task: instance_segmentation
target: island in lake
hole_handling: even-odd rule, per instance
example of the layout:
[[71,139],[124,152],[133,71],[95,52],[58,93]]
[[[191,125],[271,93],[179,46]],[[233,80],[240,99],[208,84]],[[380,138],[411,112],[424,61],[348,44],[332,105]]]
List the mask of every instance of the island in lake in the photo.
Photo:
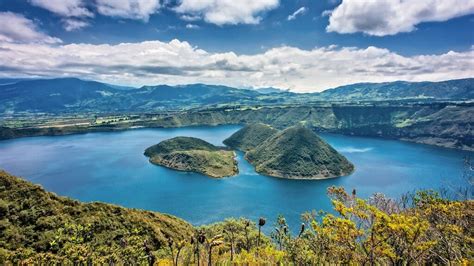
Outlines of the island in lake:
[[248,151],[255,148],[260,144],[270,137],[278,132],[278,130],[268,125],[261,123],[255,123],[246,126],[239,130],[223,141],[224,144],[232,148],[247,152]]
[[223,147],[215,146],[201,139],[190,137],[175,137],[161,142],[146,149],[144,154],[148,157],[151,163],[182,171],[187,171],[200,173],[211,177],[218,178],[235,175],[238,173],[237,163],[234,152]]
[[[279,131],[269,126],[260,124],[253,124],[243,128],[224,141],[228,145],[234,148],[246,151],[245,157],[255,168],[258,173],[276,177],[292,179],[323,179],[348,175],[354,171],[354,165],[308,128],[299,125]],[[267,137],[262,139],[262,135]]]

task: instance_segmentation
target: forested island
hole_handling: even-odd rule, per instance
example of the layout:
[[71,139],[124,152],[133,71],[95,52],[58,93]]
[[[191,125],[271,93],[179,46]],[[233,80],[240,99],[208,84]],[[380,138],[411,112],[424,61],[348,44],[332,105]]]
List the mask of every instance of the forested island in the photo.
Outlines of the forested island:
[[200,173],[211,177],[218,178],[234,175],[238,173],[237,163],[235,159],[235,154],[233,151],[220,147],[215,146],[201,139],[190,137],[176,137],[161,142],[146,149],[144,153],[149,159],[151,163],[182,171],[188,171]]
[[342,176],[350,174],[354,170],[354,166],[347,159],[309,129],[301,125],[295,126],[279,131],[267,125],[261,124],[252,124],[246,126],[224,141],[225,144],[243,151],[246,151],[245,158],[254,165],[257,172],[263,174],[276,177],[291,179],[323,179]]

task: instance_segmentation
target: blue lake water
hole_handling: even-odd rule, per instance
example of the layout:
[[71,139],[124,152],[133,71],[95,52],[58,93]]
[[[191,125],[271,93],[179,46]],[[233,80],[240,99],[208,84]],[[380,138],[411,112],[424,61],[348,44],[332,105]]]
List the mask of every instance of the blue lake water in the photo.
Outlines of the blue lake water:
[[196,225],[211,223],[229,217],[246,217],[254,220],[261,216],[267,217],[272,224],[278,214],[283,214],[291,225],[299,225],[300,213],[312,210],[331,210],[331,205],[326,195],[326,190],[330,185],[342,186],[349,190],[356,188],[359,196],[367,197],[376,192],[381,192],[392,197],[396,197],[406,192],[424,188],[456,187],[463,184],[462,173],[464,156],[474,156],[473,152],[459,151],[397,141],[326,134],[320,135],[355,164],[356,170],[352,175],[328,180],[312,181],[287,180],[263,176],[256,173],[251,165],[244,160],[242,153],[238,153],[239,175],[223,179],[214,179],[198,174],[175,171],[151,164],[143,154],[144,149],[165,139],[177,136],[191,136],[201,138],[214,144],[222,145],[222,141],[240,128],[240,126],[219,126],[215,127],[193,127],[166,129],[141,129],[118,132],[95,133],[50,137],[37,137],[0,141],[0,168],[38,184],[55,193],[83,201],[101,201],[131,207],[169,213],[185,219]]

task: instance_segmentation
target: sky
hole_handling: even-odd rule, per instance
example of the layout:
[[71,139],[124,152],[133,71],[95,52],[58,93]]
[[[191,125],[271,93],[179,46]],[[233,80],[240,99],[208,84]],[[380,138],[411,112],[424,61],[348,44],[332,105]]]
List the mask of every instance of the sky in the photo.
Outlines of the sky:
[[198,0],[0,0],[0,78],[27,78],[75,77],[129,86],[165,84],[171,85],[196,83],[219,84],[242,88],[255,87],[275,87],[298,92],[318,91],[356,82],[381,82],[401,80],[414,81],[436,81],[474,77],[474,0]]

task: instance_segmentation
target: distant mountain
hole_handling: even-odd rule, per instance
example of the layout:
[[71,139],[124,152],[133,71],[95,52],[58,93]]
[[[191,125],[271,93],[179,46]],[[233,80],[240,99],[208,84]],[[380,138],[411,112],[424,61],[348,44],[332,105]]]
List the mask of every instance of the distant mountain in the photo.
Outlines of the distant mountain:
[[125,86],[117,85],[107,84],[111,87],[115,89],[122,90],[132,90],[137,89],[137,87]]
[[150,86],[145,86],[141,88],[139,94],[136,96],[141,96],[145,95],[148,99],[157,101],[178,100],[190,100],[206,104],[222,103],[243,100],[249,100],[259,95],[257,92],[224,86],[200,84],[191,84],[187,85],[171,86],[166,85]]
[[59,78],[55,79],[0,79],[0,113],[34,112],[57,113],[104,112],[149,112],[174,109],[188,109],[206,106],[232,105],[301,104],[318,101],[378,101],[416,99],[423,100],[474,100],[474,79],[453,80],[440,82],[417,82],[362,83],[344,86],[317,93],[298,94],[273,88],[265,88],[260,90],[240,89],[217,85],[195,84],[174,86],[162,85],[136,88],[113,85],[94,81],[88,81],[75,78]]
[[257,172],[271,176],[293,179],[322,179],[347,175],[353,171],[354,167],[347,159],[309,129],[302,126],[295,126],[286,129],[274,135],[266,140],[255,148],[246,153],[246,157],[255,167]]
[[256,124],[251,124],[244,127],[236,132],[228,138],[223,141],[224,144],[232,148],[241,150],[242,151],[248,151],[255,148],[267,139],[279,131],[268,125],[260,123],[254,123]]
[[0,85],[3,85],[15,83],[19,81],[26,80],[28,79],[16,78],[0,78]]
[[100,101],[103,103],[111,102],[112,97],[122,92],[119,90],[115,89],[108,85],[103,83],[92,81],[86,81],[74,78],[62,78],[60,79],[20,80],[20,81],[3,85],[0,86],[0,111],[10,110],[19,111],[24,111],[55,112],[70,109],[83,109],[89,106],[93,108],[98,107],[93,103]]
[[165,85],[153,86],[146,86],[136,89],[120,87],[93,81],[87,81],[75,78],[61,78],[59,79],[21,80],[0,85],[0,112],[20,112],[24,111],[37,112],[104,112],[127,111],[150,111],[174,108],[188,108],[215,104],[236,102],[255,101],[261,94],[255,91],[245,90],[222,86],[199,84],[194,84],[179,86],[169,86]]
[[268,94],[279,93],[283,93],[288,92],[288,90],[284,90],[279,88],[269,87],[265,88],[258,88],[254,90],[262,94]]
[[474,99],[474,78],[462,79],[437,82],[410,82],[402,81],[378,83],[360,83],[348,85],[326,90],[316,95],[317,97],[325,100],[364,101],[390,100],[407,99],[426,99],[449,100],[470,100]]

